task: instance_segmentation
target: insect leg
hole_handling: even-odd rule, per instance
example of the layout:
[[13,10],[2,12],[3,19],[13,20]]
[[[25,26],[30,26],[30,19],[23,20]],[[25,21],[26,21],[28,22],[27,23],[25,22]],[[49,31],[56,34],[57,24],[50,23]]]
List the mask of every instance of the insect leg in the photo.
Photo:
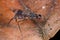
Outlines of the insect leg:
[[12,17],[8,23],[8,27],[10,23],[13,19],[15,19],[16,18],[16,14],[13,18]]
[[18,28],[21,34],[21,38],[22,36],[21,40],[23,40],[23,36],[21,28],[19,24],[19,20],[18,22],[17,19],[17,17],[15,17],[16,22],[17,22]]
[[8,23],[9,26],[10,22],[15,18],[11,18],[11,19]]

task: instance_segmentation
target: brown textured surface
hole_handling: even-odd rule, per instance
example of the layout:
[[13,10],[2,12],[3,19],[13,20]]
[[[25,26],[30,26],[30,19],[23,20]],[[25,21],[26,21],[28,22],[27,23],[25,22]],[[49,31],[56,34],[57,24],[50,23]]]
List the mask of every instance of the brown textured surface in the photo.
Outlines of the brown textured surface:
[[[33,23],[34,22],[30,20],[26,20],[19,22],[20,24],[21,30],[22,28],[22,33],[20,32],[17,26],[17,22],[16,24],[15,20],[11,20],[13,21],[9,24],[11,25],[7,27],[5,24],[7,24],[11,18],[15,15],[12,11],[11,8],[14,9],[19,9],[23,10],[23,6],[22,8],[21,4],[18,4],[20,3],[16,0],[0,0],[0,24],[4,24],[5,25],[0,25],[0,40],[23,40],[21,39],[26,40],[42,40],[41,35],[39,34],[37,29],[39,28]],[[55,35],[58,31],[59,29],[60,31],[60,11],[59,13],[60,9],[60,0],[56,0],[55,5],[55,6],[52,11],[49,11],[51,6],[52,4],[53,6],[52,0],[32,0],[34,1],[30,0],[23,0],[23,1],[25,4],[26,5],[33,11],[38,14],[40,14],[44,17],[49,17],[47,16],[49,12],[50,13],[52,14],[49,18],[44,26],[44,28],[42,29],[46,29],[42,31],[45,31],[46,33],[47,34],[43,36],[47,37],[45,36],[49,37],[45,40],[47,40]],[[47,8],[42,9],[43,6]],[[52,30],[49,29],[52,28]],[[39,19],[39,21],[40,21],[40,20]],[[41,21],[42,21],[42,20],[41,19]],[[43,21],[43,23],[44,23],[44,22]],[[42,26],[41,25],[41,27],[42,27]],[[24,35],[21,35],[22,34]]]

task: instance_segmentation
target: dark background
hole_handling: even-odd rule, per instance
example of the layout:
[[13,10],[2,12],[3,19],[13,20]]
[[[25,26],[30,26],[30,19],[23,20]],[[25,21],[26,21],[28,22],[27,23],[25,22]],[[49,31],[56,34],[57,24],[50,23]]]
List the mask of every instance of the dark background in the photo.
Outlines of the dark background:
[[53,38],[50,38],[50,40],[60,40],[60,29]]

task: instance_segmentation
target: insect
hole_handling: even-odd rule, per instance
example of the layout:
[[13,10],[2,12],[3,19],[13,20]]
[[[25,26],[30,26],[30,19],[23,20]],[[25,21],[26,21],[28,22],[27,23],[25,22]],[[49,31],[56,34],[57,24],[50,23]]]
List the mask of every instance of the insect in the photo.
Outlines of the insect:
[[17,18],[20,19],[24,19],[22,20],[27,19],[37,19],[41,18],[41,15],[38,15],[31,12],[28,14],[23,13],[23,11],[22,10],[18,10],[15,15],[8,23],[9,24],[14,18],[17,22]]
[[27,19],[40,19],[41,17],[40,13],[39,15],[34,13],[35,12],[33,12],[24,4],[22,0],[18,0],[18,1],[22,6],[24,9],[25,10],[13,10],[14,13],[15,11],[15,15],[8,23],[8,24],[14,19],[15,19],[17,23],[17,18],[20,19],[24,19],[22,20]]
[[21,28],[19,24],[20,21],[17,21],[17,19],[24,19],[22,21],[26,19],[28,20],[29,19],[40,19],[41,17],[40,13],[39,15],[34,13],[35,12],[33,12],[27,7],[26,6],[22,1],[23,0],[19,0],[21,4],[24,8],[23,12],[22,10],[15,10],[13,11],[15,14],[16,15],[12,18],[11,19],[8,23],[8,26],[12,20],[15,19],[15,22],[16,20],[20,33],[21,31],[22,38],[23,40],[23,36]]

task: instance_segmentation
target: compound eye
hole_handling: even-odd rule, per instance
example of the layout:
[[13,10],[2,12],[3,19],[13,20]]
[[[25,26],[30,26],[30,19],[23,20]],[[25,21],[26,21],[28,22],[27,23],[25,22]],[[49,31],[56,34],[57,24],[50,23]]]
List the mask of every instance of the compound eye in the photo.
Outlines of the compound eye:
[[12,11],[15,13],[17,14],[15,15],[22,15],[22,12],[24,11],[20,10],[13,9]]
[[18,15],[22,15],[23,10],[22,12],[22,10],[18,10],[16,14]]

